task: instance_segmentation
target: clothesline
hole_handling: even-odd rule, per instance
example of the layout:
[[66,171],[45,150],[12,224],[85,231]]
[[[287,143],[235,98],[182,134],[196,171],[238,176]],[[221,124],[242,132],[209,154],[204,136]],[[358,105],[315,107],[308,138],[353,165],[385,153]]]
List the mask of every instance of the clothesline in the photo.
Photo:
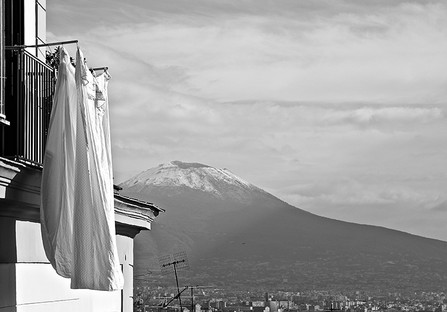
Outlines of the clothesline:
[[[78,40],[69,40],[67,41],[61,41],[35,45],[22,45],[6,46],[5,49],[12,50],[16,50],[20,49],[31,48],[46,47],[58,45],[74,44],[78,44]],[[102,70],[106,71],[108,68],[107,66],[104,66],[100,67],[90,68],[91,71]]]
[[57,45],[61,45],[78,43],[78,40],[71,40],[67,41],[62,41],[49,43],[34,45],[19,45],[9,46],[5,46],[5,49],[14,50],[19,49],[32,48],[45,47]]

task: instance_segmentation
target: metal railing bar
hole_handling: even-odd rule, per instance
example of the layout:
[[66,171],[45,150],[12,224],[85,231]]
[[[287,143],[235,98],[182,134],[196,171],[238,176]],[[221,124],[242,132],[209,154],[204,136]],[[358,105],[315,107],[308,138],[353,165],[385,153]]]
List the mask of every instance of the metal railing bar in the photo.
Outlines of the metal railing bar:
[[17,113],[15,125],[16,139],[15,158],[24,161],[35,164],[41,164],[43,160],[44,149],[48,132],[49,120],[52,103],[52,98],[54,91],[54,69],[39,60],[27,51],[19,51],[16,55],[16,60],[18,69],[15,88],[16,92],[17,109]]

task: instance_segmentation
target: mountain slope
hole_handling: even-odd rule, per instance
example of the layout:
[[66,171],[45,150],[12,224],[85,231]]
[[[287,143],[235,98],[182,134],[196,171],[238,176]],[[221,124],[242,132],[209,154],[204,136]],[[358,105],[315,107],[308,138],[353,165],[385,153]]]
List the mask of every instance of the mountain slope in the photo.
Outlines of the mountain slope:
[[[168,210],[157,219],[152,231],[140,234],[136,239],[135,262],[136,273],[158,270],[158,256],[184,249],[188,253],[191,271],[183,273],[189,284],[213,283],[225,286],[250,288],[261,285],[267,288],[284,288],[297,287],[302,288],[390,290],[395,289],[401,291],[442,289],[447,283],[447,243],[379,227],[349,223],[317,216],[292,206],[238,177],[229,171],[195,163],[191,164],[176,161],[147,170],[122,184],[123,194],[153,202]],[[153,282],[162,282],[167,279],[157,279],[153,273]]]

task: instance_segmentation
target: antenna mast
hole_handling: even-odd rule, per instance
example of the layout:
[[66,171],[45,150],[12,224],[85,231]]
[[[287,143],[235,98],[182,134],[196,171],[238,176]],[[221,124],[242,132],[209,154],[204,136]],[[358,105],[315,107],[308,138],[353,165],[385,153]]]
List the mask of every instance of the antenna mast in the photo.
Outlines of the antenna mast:
[[174,271],[176,281],[177,291],[178,292],[176,297],[178,297],[180,308],[180,312],[184,311],[183,310],[181,299],[181,293],[189,287],[187,287],[181,291],[180,290],[178,279],[177,269],[189,269],[186,252],[182,251],[171,255],[166,255],[159,258],[160,268],[161,268],[161,272],[165,274],[170,273]]

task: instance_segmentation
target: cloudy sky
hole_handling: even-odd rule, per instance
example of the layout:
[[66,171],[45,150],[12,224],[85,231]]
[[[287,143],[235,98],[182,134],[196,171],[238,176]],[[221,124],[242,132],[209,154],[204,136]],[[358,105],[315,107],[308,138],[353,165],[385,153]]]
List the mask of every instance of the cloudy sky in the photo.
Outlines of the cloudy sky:
[[[138,0],[125,2],[116,0],[81,1],[55,0],[48,3],[47,14],[48,41],[78,39],[90,66],[108,66],[113,77],[109,84],[115,180],[121,182],[141,171],[172,160],[196,162],[227,169],[295,206],[317,214],[343,220],[384,226],[447,241],[447,1],[277,0]],[[66,47],[74,56],[74,47]]]

